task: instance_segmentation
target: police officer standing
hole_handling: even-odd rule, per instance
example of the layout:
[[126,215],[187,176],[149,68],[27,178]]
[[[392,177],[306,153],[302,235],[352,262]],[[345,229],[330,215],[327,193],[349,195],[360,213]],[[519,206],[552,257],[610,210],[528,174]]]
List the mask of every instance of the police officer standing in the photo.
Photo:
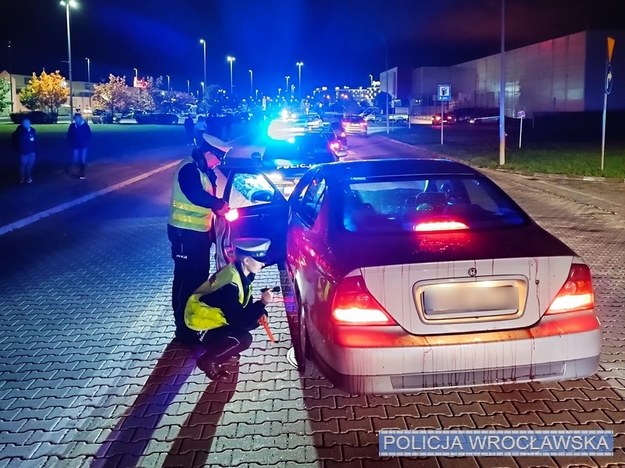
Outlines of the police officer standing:
[[197,333],[197,341],[206,347],[206,352],[198,361],[198,365],[211,380],[218,380],[228,376],[221,364],[237,356],[251,345],[252,337],[249,332],[259,326],[259,320],[266,319],[267,312],[265,308],[273,299],[272,291],[268,290],[263,291],[260,300],[252,301],[252,283],[256,275],[264,265],[270,244],[268,239],[243,238],[232,241],[235,248],[235,261],[225,266],[203,284],[192,294],[187,303],[184,316],[186,325]]
[[210,248],[214,240],[213,215],[223,216],[229,209],[226,202],[216,196],[216,176],[214,169],[222,160],[231,147],[212,135],[204,134],[190,157],[186,158],[178,165],[174,177],[168,226],[168,237],[171,243],[172,255],[175,264],[172,294],[172,303],[176,328],[176,338],[183,342],[193,342],[196,338],[196,334],[184,325],[184,310],[187,300],[194,290],[207,279],[210,269]]

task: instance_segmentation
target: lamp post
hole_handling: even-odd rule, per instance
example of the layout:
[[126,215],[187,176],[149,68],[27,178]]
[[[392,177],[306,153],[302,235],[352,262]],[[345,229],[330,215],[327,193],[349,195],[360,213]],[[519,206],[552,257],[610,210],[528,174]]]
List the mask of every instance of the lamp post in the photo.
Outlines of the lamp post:
[[499,114],[499,165],[505,165],[505,87],[505,7],[504,0],[501,0],[501,42],[500,46],[501,48],[500,55],[500,86],[499,107],[500,105]]
[[370,80],[370,86],[373,87],[373,81],[374,77],[373,74],[369,74]]
[[12,67],[12,42],[8,40],[8,44],[9,66],[9,72],[10,94],[10,113],[14,112],[14,105],[13,90]]
[[289,85],[290,75],[285,75],[286,86],[285,87],[285,93],[289,91]]
[[297,62],[296,65],[298,68],[298,99],[301,103],[301,92],[302,86],[301,84],[302,68],[304,64],[304,63],[300,61],[301,62]]
[[187,94],[190,94],[190,80],[187,80]]
[[167,89],[169,93],[171,90],[171,84],[170,75],[166,75],[168,86],[167,84]]
[[89,107],[91,111],[92,105],[92,98],[91,79],[90,63],[90,59],[91,58],[87,57],[85,59],[87,63],[88,86],[89,90]]
[[253,70],[251,69],[249,69],[250,79],[250,98],[252,97],[253,93]]
[[63,0],[59,3],[65,8],[66,12],[67,43],[68,49],[68,58],[69,80],[69,89],[70,111],[70,118],[73,114],[73,91],[72,68],[71,41],[70,18],[70,8],[77,8],[78,4],[73,0]]
[[201,84],[202,95],[202,99],[205,100],[205,82],[202,81],[200,84]]
[[235,57],[229,56],[226,58],[230,65],[230,87],[231,95],[233,95],[233,64],[235,60]]
[[138,70],[137,68],[133,68],[135,75],[135,81],[133,86],[138,86]]
[[[207,81],[207,69],[206,48],[206,42],[204,39],[200,39],[200,42],[203,46],[203,73],[204,81],[202,82],[206,83]],[[203,91],[202,98],[204,101],[204,93]]]

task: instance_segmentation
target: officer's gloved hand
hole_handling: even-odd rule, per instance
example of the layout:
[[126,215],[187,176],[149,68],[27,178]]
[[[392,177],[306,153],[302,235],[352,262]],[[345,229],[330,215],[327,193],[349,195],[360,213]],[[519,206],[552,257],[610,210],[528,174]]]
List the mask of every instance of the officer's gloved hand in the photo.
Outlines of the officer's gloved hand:
[[230,209],[228,203],[224,201],[224,203],[223,207],[215,212],[218,216],[224,216]]

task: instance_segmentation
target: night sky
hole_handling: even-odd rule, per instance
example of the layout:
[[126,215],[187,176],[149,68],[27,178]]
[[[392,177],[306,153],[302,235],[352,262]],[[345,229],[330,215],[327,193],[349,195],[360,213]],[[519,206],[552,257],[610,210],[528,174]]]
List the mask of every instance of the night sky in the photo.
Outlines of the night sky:
[[[199,38],[207,39],[208,82],[229,85],[229,67],[225,56],[235,55],[234,82],[238,88],[249,92],[249,68],[254,70],[254,87],[267,92],[285,84],[284,75],[291,75],[291,84],[297,84],[297,61],[304,61],[302,73],[304,91],[319,85],[368,86],[370,72],[377,76],[384,68],[385,58],[384,37],[389,43],[389,66],[445,66],[499,52],[501,0],[259,0],[77,0],[81,7],[71,15],[74,80],[86,80],[87,70],[85,57],[91,57],[93,82],[105,79],[109,72],[132,77],[137,66],[140,75],[172,75],[172,87],[186,91],[186,79],[193,80],[192,90],[198,88],[203,76],[203,51]],[[16,73],[58,69],[67,75],[67,47],[64,9],[57,0],[1,0],[0,37],[3,49],[0,55],[0,69],[11,69]],[[625,29],[625,15],[618,14],[619,0],[506,0],[506,48],[510,49],[588,29],[600,30]],[[12,41],[12,52],[8,53],[7,42]]]

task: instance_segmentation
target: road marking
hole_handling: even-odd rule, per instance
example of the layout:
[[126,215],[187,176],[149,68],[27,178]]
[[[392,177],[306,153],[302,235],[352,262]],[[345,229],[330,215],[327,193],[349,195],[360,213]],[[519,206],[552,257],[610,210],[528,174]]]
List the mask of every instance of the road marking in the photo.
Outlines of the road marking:
[[181,160],[179,160],[166,164],[155,169],[139,175],[116,184],[94,192],[35,214],[0,227],[0,236],[29,225],[39,220],[49,216],[63,211],[114,191],[128,186],[171,168],[178,164]]

